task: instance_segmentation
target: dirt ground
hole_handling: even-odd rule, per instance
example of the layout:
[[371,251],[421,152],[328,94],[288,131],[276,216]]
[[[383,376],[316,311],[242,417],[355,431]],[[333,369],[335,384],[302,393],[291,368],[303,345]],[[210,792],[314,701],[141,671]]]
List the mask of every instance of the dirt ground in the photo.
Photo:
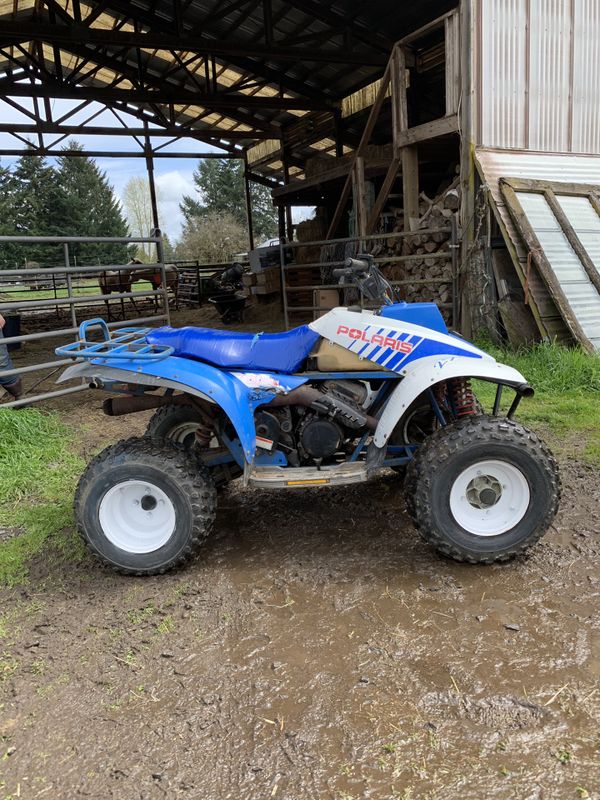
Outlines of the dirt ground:
[[[366,486],[287,493],[248,491],[234,485],[221,496],[214,535],[199,559],[183,571],[158,578],[123,578],[101,568],[91,557],[74,566],[52,552],[34,562],[29,586],[0,593],[13,641],[0,640],[1,706],[0,798],[80,798],[132,800],[194,797],[202,800],[443,798],[447,800],[559,800],[600,797],[600,485],[598,472],[574,462],[562,463],[563,505],[553,530],[526,557],[502,566],[472,567],[441,559],[419,539],[409,522],[398,477],[391,475]],[[104,444],[142,431],[148,415],[111,419],[101,416],[99,399],[87,393],[58,403],[63,416],[77,431],[82,453],[87,456]]]

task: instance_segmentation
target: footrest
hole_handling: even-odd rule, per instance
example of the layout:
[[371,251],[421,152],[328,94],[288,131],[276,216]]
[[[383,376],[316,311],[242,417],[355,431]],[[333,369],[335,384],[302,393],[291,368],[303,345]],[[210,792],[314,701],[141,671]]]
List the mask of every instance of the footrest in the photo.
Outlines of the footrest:
[[286,489],[344,485],[365,482],[368,478],[366,464],[354,462],[319,468],[313,467],[287,468],[277,467],[254,467],[250,473],[249,482],[253,487],[260,488]]

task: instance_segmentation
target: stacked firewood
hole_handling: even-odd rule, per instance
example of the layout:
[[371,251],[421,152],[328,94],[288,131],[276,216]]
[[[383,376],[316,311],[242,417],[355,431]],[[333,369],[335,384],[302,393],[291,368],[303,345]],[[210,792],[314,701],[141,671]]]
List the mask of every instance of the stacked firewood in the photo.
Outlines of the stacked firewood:
[[[410,302],[433,301],[443,305],[452,302],[452,256],[450,246],[452,218],[457,215],[461,200],[458,179],[432,200],[422,192],[419,207],[419,219],[412,221],[410,235],[378,240],[373,251],[387,280],[402,282],[398,288],[402,298]],[[392,229],[400,233],[404,231],[403,208],[392,209],[396,219]],[[385,261],[386,257],[394,258],[403,257],[402,261]]]

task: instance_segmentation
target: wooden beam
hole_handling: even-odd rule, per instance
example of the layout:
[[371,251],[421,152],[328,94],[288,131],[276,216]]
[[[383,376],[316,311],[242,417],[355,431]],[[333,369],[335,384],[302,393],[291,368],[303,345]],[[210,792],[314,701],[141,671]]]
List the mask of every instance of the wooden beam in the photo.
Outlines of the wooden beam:
[[357,158],[364,155],[364,151],[370,139],[387,93],[388,87],[390,83],[391,71],[390,61],[387,66],[381,81],[377,96],[372,107],[364,129],[358,146],[354,154],[354,159],[349,173],[345,183],[327,233],[326,240],[333,237],[340,223],[347,202],[350,194],[350,190],[352,186],[352,177],[355,163]]
[[404,224],[405,230],[413,230],[413,221],[418,221],[419,215],[419,170],[418,147],[414,145],[402,147],[402,162],[403,196]]
[[[396,178],[400,164],[403,160],[402,140],[408,129],[408,116],[405,73],[406,63],[403,49],[395,44],[390,60],[390,80],[391,86],[393,157],[381,188],[375,202],[367,223],[366,233],[371,233],[375,228],[378,219],[384,207]],[[410,229],[405,225],[406,230]]]
[[369,234],[374,230],[378,219],[383,209],[385,203],[390,193],[392,187],[396,179],[401,162],[401,158],[395,155],[390,164],[381,188],[370,214],[367,224],[366,233]]
[[352,176],[355,213],[355,221],[356,235],[360,237],[366,236],[367,218],[366,193],[365,172],[365,161],[363,156],[360,156],[355,159]]
[[597,267],[584,246],[552,190],[546,190],[544,194],[546,201],[557,219],[566,237],[582,264],[591,282],[600,295],[600,274]]
[[456,114],[459,109],[459,103],[461,88],[460,61],[461,56],[460,45],[460,17],[457,11],[445,18],[445,47],[446,51],[445,58],[446,115]]

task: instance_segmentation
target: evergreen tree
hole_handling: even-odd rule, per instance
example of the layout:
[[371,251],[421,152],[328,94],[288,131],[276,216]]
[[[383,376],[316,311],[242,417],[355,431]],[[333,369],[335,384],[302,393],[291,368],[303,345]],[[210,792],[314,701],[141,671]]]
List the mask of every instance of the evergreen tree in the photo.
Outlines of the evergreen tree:
[[[14,189],[14,180],[9,169],[0,166],[0,235],[16,235],[16,231],[13,216],[13,201],[12,196]],[[18,262],[19,255],[18,248],[13,244],[3,242],[0,246],[0,268],[9,269],[14,267]]]
[[[193,177],[198,197],[184,196],[180,208],[188,223],[211,214],[231,214],[240,225],[247,227],[243,165],[240,159],[201,159]],[[254,231],[257,239],[273,237],[277,232],[277,214],[272,204],[269,188],[254,183],[251,188],[251,195]]]
[[[105,173],[100,170],[94,160],[87,157],[77,157],[61,156],[58,160],[58,182],[59,186],[58,199],[59,217],[61,221],[61,233],[71,236],[106,236],[125,237],[129,235],[128,227],[119,203],[108,180]],[[70,245],[71,262],[79,264],[124,264],[131,257],[126,245],[116,243],[107,245],[90,243],[88,244]],[[78,142],[69,142],[66,149],[84,151]]]
[[[46,236],[57,235],[60,231],[61,220],[57,213],[58,190],[56,169],[48,165],[45,158],[37,155],[22,155],[12,173],[7,198],[8,207],[5,222],[12,228],[15,235],[30,236]],[[61,258],[62,252],[60,245],[15,245],[13,256],[19,264],[33,261],[42,265],[55,262]]]

